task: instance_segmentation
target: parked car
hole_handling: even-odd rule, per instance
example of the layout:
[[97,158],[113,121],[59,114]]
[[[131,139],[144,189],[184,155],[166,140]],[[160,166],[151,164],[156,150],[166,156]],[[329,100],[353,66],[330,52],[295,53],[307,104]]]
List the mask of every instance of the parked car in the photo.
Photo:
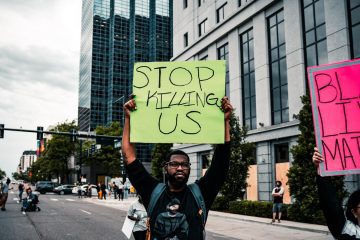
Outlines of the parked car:
[[53,189],[54,193],[60,194],[61,195],[68,194],[72,194],[72,190],[74,186],[75,185],[63,185],[59,186],[55,188],[54,187],[54,191]]
[[[93,196],[97,196],[97,194],[96,185],[92,185],[91,183],[90,187],[91,185],[91,195]],[[86,188],[88,188],[88,184],[85,184],[81,186],[82,195],[84,196],[86,191]],[[76,185],[72,190],[72,193],[77,195],[78,194],[78,190]]]
[[37,191],[41,193],[41,194],[45,194],[47,192],[53,192],[55,185],[56,184],[50,181],[38,181],[35,185],[35,191]]

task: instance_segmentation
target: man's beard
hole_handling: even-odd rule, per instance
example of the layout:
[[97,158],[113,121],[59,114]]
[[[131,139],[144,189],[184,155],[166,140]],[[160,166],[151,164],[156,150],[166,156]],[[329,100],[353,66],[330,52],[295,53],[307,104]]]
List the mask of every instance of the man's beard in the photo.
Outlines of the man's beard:
[[172,175],[171,175],[168,173],[166,173],[166,176],[169,182],[172,186],[173,188],[177,189],[181,189],[186,186],[189,176],[189,174],[187,174],[184,172],[183,171],[184,177],[185,178],[176,178],[176,172]]

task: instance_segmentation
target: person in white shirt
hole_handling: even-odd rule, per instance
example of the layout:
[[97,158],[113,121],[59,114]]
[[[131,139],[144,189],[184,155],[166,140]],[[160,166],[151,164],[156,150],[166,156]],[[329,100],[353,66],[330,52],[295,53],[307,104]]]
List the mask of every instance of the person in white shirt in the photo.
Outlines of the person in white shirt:
[[276,213],[278,213],[278,223],[282,222],[281,221],[281,211],[283,202],[284,188],[280,185],[282,185],[281,181],[276,181],[276,187],[272,190],[273,202],[273,211],[272,209],[273,215],[272,222],[270,223],[275,223]]
[[147,226],[147,213],[142,201],[141,197],[139,194],[138,199],[138,200],[131,205],[128,211],[128,218],[134,221],[136,221],[135,225],[133,229],[133,233],[135,240],[144,240],[146,236]]

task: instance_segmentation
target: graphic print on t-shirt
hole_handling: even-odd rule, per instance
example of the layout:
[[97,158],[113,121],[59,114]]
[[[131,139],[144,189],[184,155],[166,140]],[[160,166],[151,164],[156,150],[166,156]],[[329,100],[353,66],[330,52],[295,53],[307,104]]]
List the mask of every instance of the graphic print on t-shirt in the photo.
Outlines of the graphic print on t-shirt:
[[180,202],[177,198],[173,198],[170,202],[166,207],[167,211],[159,214],[156,219],[154,227],[154,240],[186,240],[188,236],[188,230],[189,232],[188,223],[185,214],[178,212],[180,206]]

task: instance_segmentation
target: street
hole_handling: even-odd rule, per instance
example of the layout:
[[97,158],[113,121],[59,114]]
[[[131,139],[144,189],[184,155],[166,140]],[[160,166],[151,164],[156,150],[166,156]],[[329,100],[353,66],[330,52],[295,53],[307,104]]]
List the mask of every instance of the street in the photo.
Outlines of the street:
[[[135,198],[129,199],[123,202],[115,201],[114,199],[106,200],[99,200],[95,198],[89,199],[80,199],[76,196],[70,195],[57,195],[49,193],[39,196],[41,212],[28,212],[24,215],[20,210],[21,206],[17,201],[17,191],[10,191],[6,212],[0,212],[0,231],[2,240],[13,239],[27,239],[31,240],[42,239],[57,240],[64,239],[118,239],[123,240],[127,239],[121,231],[122,225],[126,215],[126,210],[130,204]],[[207,225],[207,239],[211,240],[258,239],[294,239],[329,240],[333,238],[322,232],[318,232],[299,230],[267,224],[249,221],[240,221],[234,218],[210,214]]]

